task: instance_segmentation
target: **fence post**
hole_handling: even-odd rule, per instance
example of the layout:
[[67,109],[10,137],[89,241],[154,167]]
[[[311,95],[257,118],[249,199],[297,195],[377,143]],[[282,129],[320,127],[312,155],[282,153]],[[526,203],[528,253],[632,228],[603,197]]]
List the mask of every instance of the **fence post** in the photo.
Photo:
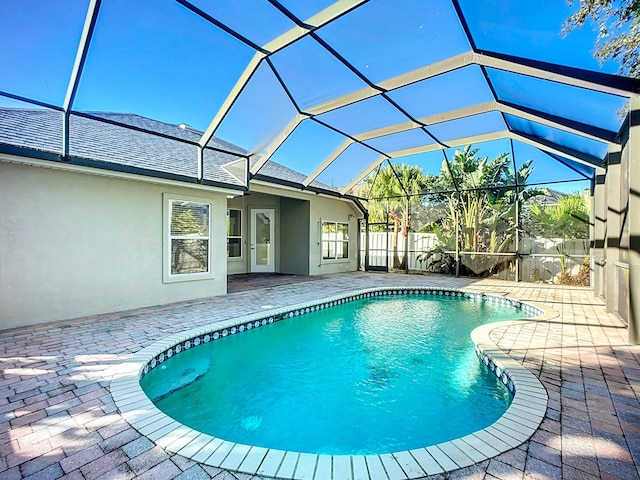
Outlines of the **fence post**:
[[409,272],[409,230],[411,223],[411,213],[409,209],[409,202],[408,197],[405,200],[406,223],[405,227],[406,231],[406,235],[404,235],[404,243],[405,243],[404,247],[405,253],[404,251],[405,261],[405,273],[408,274]]
[[516,252],[515,261],[515,281],[518,282],[520,281],[521,270],[520,265],[520,238],[519,234],[520,230],[520,211],[519,192],[516,186],[516,199],[515,197],[516,205],[515,214],[516,218],[515,231],[515,254]]
[[455,255],[456,265],[456,277],[460,277],[460,253],[459,222],[459,213],[456,205],[455,215],[456,231],[456,251]]

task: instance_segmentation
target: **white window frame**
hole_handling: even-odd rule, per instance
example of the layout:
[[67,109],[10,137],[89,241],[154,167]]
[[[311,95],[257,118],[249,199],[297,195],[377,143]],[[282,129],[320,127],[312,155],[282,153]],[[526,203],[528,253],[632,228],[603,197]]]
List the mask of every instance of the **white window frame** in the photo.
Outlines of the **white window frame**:
[[[163,193],[163,283],[170,283],[187,281],[208,280],[213,279],[214,275],[212,267],[213,263],[213,234],[212,221],[213,203],[210,199],[199,197],[195,197],[176,194]],[[188,238],[208,240],[207,259],[207,272],[171,274],[171,269],[172,239],[179,237],[171,234],[172,206],[173,202],[187,202],[200,204],[208,206],[209,214],[208,236],[196,237],[191,236]]]
[[240,212],[240,220],[239,225],[240,231],[240,235],[227,235],[227,245],[230,238],[241,240],[240,241],[240,256],[234,257],[230,257],[228,253],[228,247],[227,250],[227,260],[234,261],[243,261],[244,259],[245,247],[244,249],[243,232],[244,231],[243,224],[243,218],[244,214],[242,209],[237,207],[227,207],[227,219],[229,216],[229,212],[233,210]]
[[[349,222],[341,221],[332,221],[323,219],[320,223],[320,235],[321,263],[346,263],[351,261],[350,242],[350,232],[351,226]],[[330,224],[335,225],[336,237],[338,234],[338,225],[346,225],[347,229],[347,240],[338,239],[332,240],[324,240],[324,228],[325,224]],[[325,258],[324,254],[325,250],[325,243],[334,243],[334,251],[335,257],[331,258]],[[343,243],[347,243],[347,257],[337,257],[338,245]]]

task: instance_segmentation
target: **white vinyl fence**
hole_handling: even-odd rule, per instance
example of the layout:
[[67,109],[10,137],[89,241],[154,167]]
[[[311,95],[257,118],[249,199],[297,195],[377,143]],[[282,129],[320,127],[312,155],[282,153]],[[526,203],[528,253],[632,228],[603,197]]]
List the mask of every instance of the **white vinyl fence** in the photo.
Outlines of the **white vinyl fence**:
[[[553,283],[561,272],[563,263],[568,274],[574,275],[578,273],[585,257],[589,256],[588,241],[571,239],[548,239],[540,237],[521,239],[521,256],[520,265],[522,281],[541,282]],[[393,232],[369,233],[369,266],[380,267],[387,265],[393,267]],[[430,233],[411,233],[408,238],[409,252],[408,261],[409,271],[426,271],[426,263],[418,261],[418,256],[423,252],[432,248],[438,244],[437,235]],[[405,238],[399,234],[398,241],[398,253],[401,258],[405,255]],[[361,244],[364,249],[365,241],[365,234],[361,233]]]

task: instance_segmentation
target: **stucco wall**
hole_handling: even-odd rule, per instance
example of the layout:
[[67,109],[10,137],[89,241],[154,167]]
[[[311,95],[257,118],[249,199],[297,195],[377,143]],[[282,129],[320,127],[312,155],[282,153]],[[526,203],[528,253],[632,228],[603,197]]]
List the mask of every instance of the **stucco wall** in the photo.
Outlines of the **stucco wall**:
[[[358,270],[357,258],[358,230],[358,215],[362,215],[351,203],[330,198],[318,196],[311,202],[310,216],[311,214],[310,228],[311,232],[310,239],[310,275],[337,273]],[[349,258],[342,260],[322,260],[321,241],[321,221],[328,221],[349,223],[349,233],[350,237],[349,250]]]
[[284,230],[280,236],[280,272],[288,274],[305,275],[309,275],[309,237],[310,233],[309,210],[310,206],[309,201],[305,201],[283,197],[281,201],[280,217],[281,217],[280,225]]
[[[204,297],[226,293],[226,196],[219,193],[46,169],[0,162],[0,203],[2,210],[0,217],[0,329]],[[212,232],[223,232],[214,236],[212,262],[215,279],[163,284],[163,192],[210,199],[212,203]]]
[[[249,196],[230,199],[227,205],[231,208],[240,208],[243,212],[243,246],[247,253],[249,234],[249,220],[250,208],[271,207],[276,209],[276,272],[304,274],[305,270],[311,275],[356,271],[358,267],[357,262],[358,217],[363,217],[362,213],[349,201],[288,189],[282,189],[252,181]],[[349,222],[351,240],[348,260],[322,261],[320,220],[343,222]],[[308,262],[308,266],[292,269],[291,260],[282,264],[283,249],[290,254],[292,245],[283,239],[285,235],[300,237],[308,243],[308,248],[297,248],[295,254],[296,262]],[[231,258],[228,262],[228,270],[230,274],[245,273],[251,270],[247,254],[240,260]],[[293,215],[283,212],[288,204],[301,205],[295,202],[288,203],[286,199],[301,200],[306,204]],[[307,229],[308,235],[300,235],[300,228]],[[305,215],[301,218],[295,219],[296,215]],[[304,251],[304,259],[300,255]]]
[[238,258],[227,259],[228,274],[233,274],[246,273],[250,271],[251,265],[250,250],[251,246],[250,229],[251,221],[250,216],[252,208],[273,208],[275,211],[275,233],[276,249],[274,254],[275,258],[275,270],[279,273],[280,250],[279,252],[280,218],[280,197],[252,191],[249,195],[236,197],[228,200],[228,208],[236,208],[242,210],[242,256]]
[[602,206],[598,213],[604,217],[596,218],[597,224],[595,243],[598,248],[596,260],[599,264],[602,286],[596,293],[604,295],[607,311],[617,313],[628,325],[628,339],[630,344],[640,344],[640,274],[640,217],[637,213],[640,209],[640,197],[636,192],[640,191],[640,97],[632,97],[630,104],[630,112],[621,132],[621,152],[611,151],[608,156],[604,184],[596,189],[594,203]]

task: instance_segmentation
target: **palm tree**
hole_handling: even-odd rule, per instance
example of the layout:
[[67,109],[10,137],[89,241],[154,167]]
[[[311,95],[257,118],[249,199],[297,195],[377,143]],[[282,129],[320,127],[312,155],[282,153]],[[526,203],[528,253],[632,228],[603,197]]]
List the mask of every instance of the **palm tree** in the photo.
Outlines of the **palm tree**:
[[578,239],[584,239],[588,238],[589,232],[589,203],[585,195],[580,193],[576,193],[559,197],[557,203],[553,205],[542,205],[538,203],[532,204],[529,210],[531,219],[536,224],[532,227],[545,237],[554,237]]
[[575,193],[559,197],[556,204],[550,205],[542,205],[534,202],[529,209],[530,230],[547,238],[559,238],[563,239],[556,247],[560,263],[560,272],[557,278],[558,284],[567,284],[588,286],[590,278],[590,258],[587,253],[584,258],[577,275],[571,274],[568,263],[571,242],[567,242],[568,239],[583,239],[583,248],[586,253],[589,236],[589,229],[590,211],[588,198],[586,192],[581,193]]
[[370,220],[377,222],[382,222],[388,219],[394,226],[392,241],[393,255],[393,267],[401,269],[406,268],[407,257],[405,253],[401,261],[398,250],[399,236],[406,237],[411,227],[411,219],[410,212],[412,207],[420,204],[420,195],[427,187],[430,178],[425,175],[420,167],[415,165],[400,164],[390,165],[380,169],[374,179],[370,180],[367,186],[370,192],[369,210]]
[[[512,244],[516,229],[516,208],[529,198],[545,194],[545,190],[534,188],[525,188],[527,180],[533,171],[532,160],[525,161],[514,173],[509,153],[502,153],[490,160],[478,155],[479,149],[469,145],[461,150],[456,150],[450,164],[445,160],[437,180],[439,190],[445,192],[453,192],[440,197],[447,205],[447,214],[434,229],[440,240],[448,250],[458,249],[470,252],[505,253]],[[473,253],[468,266],[475,274],[494,268],[493,259],[483,256],[478,257]]]

